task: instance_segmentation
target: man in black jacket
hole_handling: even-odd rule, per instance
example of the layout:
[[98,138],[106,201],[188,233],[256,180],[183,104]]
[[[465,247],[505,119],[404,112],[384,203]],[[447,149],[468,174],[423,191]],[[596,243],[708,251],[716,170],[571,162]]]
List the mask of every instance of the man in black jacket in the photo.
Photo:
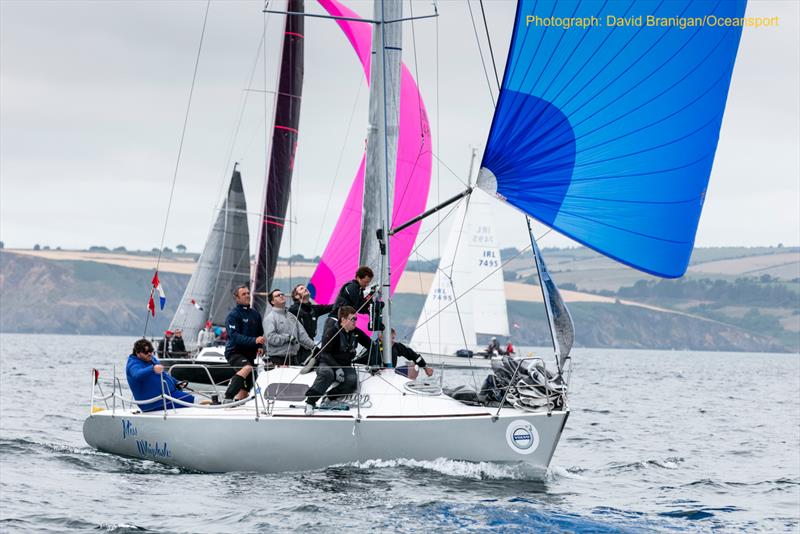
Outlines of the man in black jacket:
[[367,304],[371,298],[371,294],[365,297],[363,293],[373,280],[374,276],[372,269],[366,266],[360,266],[356,272],[353,280],[347,282],[341,287],[330,314],[333,317],[337,317],[338,311],[342,306],[349,306],[355,309],[357,314],[368,314],[369,310]]
[[[352,361],[355,356],[358,343],[369,350],[371,339],[365,333],[356,327],[356,316],[355,309],[349,306],[342,306],[338,312],[338,320],[330,316],[326,322],[322,340],[322,346],[319,363],[316,372],[316,380],[306,392],[306,415],[312,415],[319,399],[327,393],[329,399],[348,395],[356,391],[358,383],[357,373],[352,366]],[[334,382],[338,382],[335,387],[327,391]]]
[[248,286],[244,285],[237,288],[234,292],[237,305],[230,311],[226,320],[228,339],[225,350],[225,356],[231,366],[238,368],[237,373],[233,376],[225,393],[225,403],[245,398],[252,386],[252,372],[256,357],[263,354],[264,335],[261,315],[258,311],[250,307],[250,291]]
[[[426,362],[422,356],[409,347],[396,341],[396,330],[392,327],[392,367],[395,368],[396,372],[413,380],[417,378],[419,372],[417,368],[423,369],[427,376],[432,376],[434,370],[426,366]],[[382,358],[383,345],[382,341],[383,337],[382,332],[378,334],[378,355]],[[401,367],[398,367],[398,356],[404,358],[409,363]]]
[[[333,305],[324,305],[312,303],[310,297],[310,292],[304,284],[298,284],[292,291],[292,297],[293,303],[289,309],[288,312],[296,317],[303,326],[309,337],[314,340],[317,333],[317,321],[320,316],[330,313],[333,309]],[[305,362],[311,351],[301,346],[296,356],[297,360],[301,363]]]

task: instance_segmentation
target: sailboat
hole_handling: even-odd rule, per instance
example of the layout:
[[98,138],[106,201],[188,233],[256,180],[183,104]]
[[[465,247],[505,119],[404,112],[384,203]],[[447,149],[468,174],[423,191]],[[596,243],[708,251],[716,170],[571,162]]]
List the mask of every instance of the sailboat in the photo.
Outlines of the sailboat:
[[[498,103],[479,173],[478,186],[530,216],[623,263],[664,277],[679,277],[687,267],[712,165],[741,28],[698,28],[672,32],[669,28],[623,29],[596,27],[589,31],[537,30],[524,22],[527,17],[603,17],[617,7],[592,3],[520,1]],[[359,390],[350,410],[304,414],[302,398],[315,373],[301,374],[298,368],[284,367],[260,373],[254,395],[231,406],[199,406],[145,413],[128,404],[117,409],[118,392],[92,402],[92,412],[84,424],[84,438],[100,450],[206,471],[279,471],[309,469],[373,459],[410,458],[524,463],[540,469],[548,467],[570,412],[567,400],[572,323],[529,228],[553,342],[554,363],[531,357],[504,361],[492,366],[500,398],[492,402],[466,403],[444,393],[435,384],[411,381],[388,368],[376,371],[359,370]],[[390,186],[393,157],[386,134],[393,129],[399,74],[401,2],[375,0],[370,118],[377,142],[369,143],[367,159],[378,157],[378,174],[364,177],[365,199],[378,187],[382,208],[371,232],[361,230],[365,240],[378,238],[380,297],[387,299],[383,339],[391,339],[390,263],[388,237],[409,223],[392,224]],[[659,15],[741,17],[744,2],[671,2],[661,4]],[[337,22],[359,32],[356,14],[329,0],[324,3],[337,6]],[[625,16],[651,14],[651,2],[632,2]],[[230,455],[230,436],[249,454]],[[112,406],[94,406],[114,399]]]
[[[509,328],[504,284],[499,247],[496,240],[493,221],[493,200],[481,190],[474,190],[467,199],[463,199],[452,217],[451,227],[446,245],[411,339],[411,347],[422,354],[427,362],[452,367],[490,367],[490,360],[481,357],[468,361],[464,358],[455,356],[460,350],[470,354],[479,352],[478,333],[499,336],[509,336]],[[473,175],[471,163],[469,177]]]

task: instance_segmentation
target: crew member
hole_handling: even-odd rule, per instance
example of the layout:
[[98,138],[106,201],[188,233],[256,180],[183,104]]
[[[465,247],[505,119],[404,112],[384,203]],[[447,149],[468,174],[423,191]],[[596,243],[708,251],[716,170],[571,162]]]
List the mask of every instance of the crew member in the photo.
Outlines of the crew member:
[[241,285],[234,292],[236,306],[230,311],[226,320],[228,339],[225,350],[225,356],[229,364],[238,370],[231,380],[225,394],[224,404],[245,398],[252,386],[252,374],[255,358],[263,354],[264,335],[261,314],[250,306],[250,291],[247,285]]
[[373,279],[374,275],[372,269],[366,266],[360,266],[355,274],[355,278],[347,282],[341,287],[330,314],[333,317],[338,317],[338,310],[343,306],[349,306],[355,309],[357,313],[364,314],[368,314],[369,310],[367,304],[371,297],[371,293],[364,297],[364,290],[369,286]]
[[[126,366],[126,376],[129,387],[135,400],[147,400],[164,394],[187,403],[194,403],[194,396],[179,389],[179,384],[169,373],[165,372],[164,368],[154,354],[154,349],[152,343],[145,339],[139,339],[134,343],[132,353],[128,358]],[[141,411],[145,412],[164,409],[165,400],[159,399],[152,402],[138,405]],[[182,404],[175,403],[170,399],[166,399],[166,405],[168,409],[186,407]]]
[[[314,340],[317,334],[318,318],[323,315],[330,313],[334,305],[325,305],[313,303],[310,296],[310,292],[304,284],[298,284],[292,291],[292,297],[293,303],[289,309],[289,314],[295,316],[302,325],[310,338]],[[297,360],[305,363],[311,351],[300,345],[297,354]]]
[[[433,372],[432,368],[427,367],[424,358],[412,349],[405,345],[396,341],[397,334],[395,329],[392,327],[392,366],[396,372],[413,380],[417,378],[419,372],[417,368],[423,369],[427,376],[432,376]],[[383,343],[383,332],[378,333],[378,354],[382,359]],[[398,356],[402,357],[409,362],[401,367],[397,366]]]
[[272,362],[277,365],[300,365],[297,356],[299,347],[306,349],[309,353],[314,346],[314,340],[307,335],[305,328],[301,325],[296,316],[288,312],[286,306],[286,297],[280,289],[273,289],[268,295],[268,301],[272,308],[265,321],[265,334],[267,349],[267,354]]
[[[313,414],[319,399],[327,393],[327,397],[332,400],[338,397],[346,396],[356,391],[358,383],[357,373],[352,366],[352,361],[356,354],[356,350],[358,343],[368,350],[371,343],[370,337],[356,327],[356,316],[355,309],[350,306],[342,306],[338,312],[338,320],[330,316],[326,321],[322,339],[322,347],[315,381],[306,393],[306,403],[305,412],[307,416]],[[329,391],[328,387],[336,381],[336,386]]]

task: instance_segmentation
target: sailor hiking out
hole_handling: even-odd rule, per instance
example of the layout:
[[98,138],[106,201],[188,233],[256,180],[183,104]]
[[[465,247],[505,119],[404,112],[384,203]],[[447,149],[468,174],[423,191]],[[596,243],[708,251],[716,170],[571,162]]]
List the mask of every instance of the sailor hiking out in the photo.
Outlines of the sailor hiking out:
[[268,301],[272,308],[265,321],[266,352],[271,362],[277,365],[296,365],[300,364],[297,357],[298,351],[301,346],[309,351],[314,347],[314,342],[296,316],[289,313],[286,307],[286,297],[281,290],[273,289],[268,296]]

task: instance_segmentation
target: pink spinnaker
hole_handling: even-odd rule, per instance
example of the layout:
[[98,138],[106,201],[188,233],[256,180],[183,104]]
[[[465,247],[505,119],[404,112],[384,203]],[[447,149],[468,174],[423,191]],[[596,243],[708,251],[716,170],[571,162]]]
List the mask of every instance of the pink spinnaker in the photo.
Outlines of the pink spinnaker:
[[[398,146],[393,211],[393,225],[398,225],[425,211],[430,184],[432,155],[429,123],[423,102],[416,84],[406,66],[402,64]],[[342,285],[353,278],[358,266],[365,165],[363,158],[333,232],[308,287],[318,303],[332,303]],[[391,237],[391,293],[393,293],[406,265],[417,236],[421,223],[417,223]],[[372,23],[338,20],[339,25],[358,55],[369,84],[372,30]],[[319,0],[320,4],[332,15],[353,18],[361,17],[335,0]],[[365,321],[360,318],[359,326],[366,327]]]

